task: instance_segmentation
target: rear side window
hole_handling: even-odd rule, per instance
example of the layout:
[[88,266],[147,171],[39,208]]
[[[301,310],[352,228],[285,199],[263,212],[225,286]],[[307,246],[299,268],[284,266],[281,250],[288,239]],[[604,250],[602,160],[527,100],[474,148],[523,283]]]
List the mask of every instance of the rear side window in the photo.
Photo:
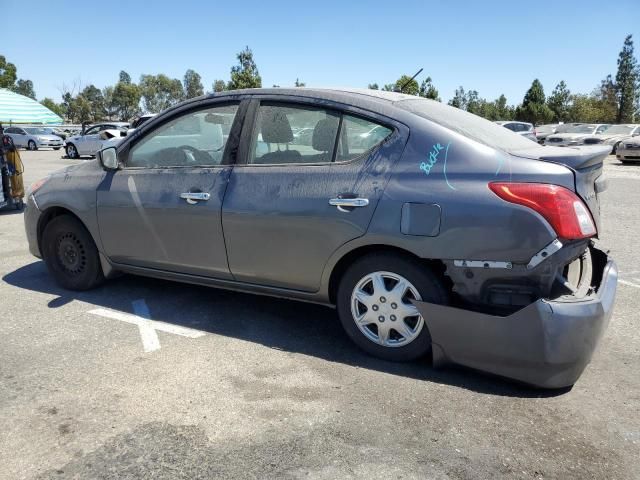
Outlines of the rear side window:
[[392,133],[391,129],[372,121],[350,115],[342,115],[336,111],[304,106],[262,104],[259,108],[251,145],[249,164],[328,163],[334,161],[346,161],[357,157],[372,149],[381,143]]
[[249,160],[250,164],[324,163],[332,161],[338,132],[340,117],[338,113],[328,110],[302,106],[293,106],[261,104],[258,111],[253,134]]
[[344,114],[342,123],[341,140],[338,150],[337,161],[345,161],[357,157],[381,144],[392,132],[391,129],[377,123],[364,119]]

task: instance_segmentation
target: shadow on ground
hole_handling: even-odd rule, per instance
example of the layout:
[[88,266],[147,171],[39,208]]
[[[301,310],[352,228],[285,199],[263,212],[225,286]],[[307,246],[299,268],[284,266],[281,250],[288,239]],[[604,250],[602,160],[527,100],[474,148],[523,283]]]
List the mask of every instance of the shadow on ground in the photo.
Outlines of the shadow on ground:
[[97,306],[132,314],[132,301],[145,298],[153,319],[252,342],[280,350],[299,353],[331,361],[426,381],[452,385],[482,393],[519,397],[549,397],[565,393],[570,389],[540,390],[461,367],[433,368],[427,359],[410,363],[397,363],[380,360],[364,354],[348,340],[333,309],[311,304],[148,278],[131,276],[124,276],[110,281],[100,288],[85,292],[72,292],[58,287],[47,272],[43,261],[37,261],[5,275],[2,280],[14,287],[58,296],[47,304],[49,308],[56,309],[76,300]]

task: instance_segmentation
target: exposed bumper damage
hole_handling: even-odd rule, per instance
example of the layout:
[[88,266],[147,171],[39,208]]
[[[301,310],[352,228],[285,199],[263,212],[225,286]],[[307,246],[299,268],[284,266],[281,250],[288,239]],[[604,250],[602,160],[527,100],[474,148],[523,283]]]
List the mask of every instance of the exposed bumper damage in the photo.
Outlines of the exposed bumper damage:
[[594,258],[591,279],[591,287],[584,295],[576,293],[549,299],[540,299],[507,316],[500,316],[422,302],[414,302],[425,320],[432,337],[434,365],[438,366],[447,363],[456,363],[545,388],[559,388],[573,385],[586,367],[607,325],[612,312],[617,284],[617,266],[603,251],[591,246],[591,252]]

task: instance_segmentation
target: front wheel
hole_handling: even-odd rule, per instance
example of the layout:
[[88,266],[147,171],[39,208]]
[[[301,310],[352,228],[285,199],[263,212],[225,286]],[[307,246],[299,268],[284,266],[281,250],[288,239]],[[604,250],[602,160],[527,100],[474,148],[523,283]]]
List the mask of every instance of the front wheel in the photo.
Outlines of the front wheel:
[[76,159],[79,158],[79,154],[77,149],[75,145],[73,144],[68,144],[65,149],[66,151],[67,156],[72,159]]
[[424,301],[439,304],[448,304],[448,294],[438,277],[420,262],[398,254],[388,253],[380,253],[363,256],[348,268],[339,285],[337,297],[337,309],[340,320],[347,334],[360,348],[379,358],[395,361],[409,361],[423,356],[431,350],[431,338],[425,320],[413,304],[412,300]]
[[58,151],[56,150],[60,150],[61,147],[53,147],[53,150]]
[[37,145],[33,140],[29,140],[28,144],[27,146],[28,150],[33,151],[37,150]]
[[102,283],[104,278],[97,248],[90,234],[81,222],[73,216],[67,215],[62,215],[54,218],[46,225],[42,238],[42,250],[44,259],[49,272],[62,287],[71,290],[87,290],[95,287]]

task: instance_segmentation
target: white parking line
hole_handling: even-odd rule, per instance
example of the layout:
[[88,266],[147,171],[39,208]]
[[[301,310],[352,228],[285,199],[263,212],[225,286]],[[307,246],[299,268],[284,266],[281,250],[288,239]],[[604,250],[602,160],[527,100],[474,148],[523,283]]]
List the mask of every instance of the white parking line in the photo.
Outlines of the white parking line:
[[629,286],[637,288],[640,288],[640,284],[638,284],[624,280],[620,279],[618,279],[619,283]]
[[151,322],[149,310],[144,299],[139,299],[132,302],[133,309],[135,314],[143,320],[138,325],[138,326],[145,353],[161,349],[159,338],[156,331],[151,324]]
[[151,352],[160,349],[160,343],[157,335],[157,331],[161,331],[190,338],[198,338],[204,336],[205,332],[160,321],[151,320],[148,308],[144,300],[137,300],[132,302],[135,315],[120,312],[102,308],[90,310],[88,313],[94,315],[118,320],[138,326],[143,346],[144,352]]

